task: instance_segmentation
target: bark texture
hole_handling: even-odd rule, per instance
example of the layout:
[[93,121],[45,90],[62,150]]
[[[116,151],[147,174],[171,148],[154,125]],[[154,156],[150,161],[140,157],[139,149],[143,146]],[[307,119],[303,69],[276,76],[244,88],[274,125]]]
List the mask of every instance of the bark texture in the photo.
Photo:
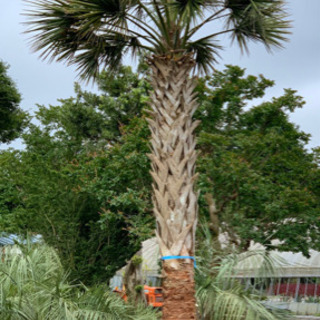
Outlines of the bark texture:
[[146,305],[146,299],[145,294],[143,288],[142,263],[142,254],[141,250],[136,253],[134,257],[130,260],[126,267],[124,276],[123,281],[125,288],[126,293],[128,300],[134,303],[134,304],[143,303]]
[[165,280],[163,284],[164,300],[164,304],[162,310],[162,319],[169,320],[196,320],[196,305],[194,283],[194,269],[192,264],[181,262],[179,270],[175,270],[168,266],[164,265],[163,270],[166,275]]
[[[162,256],[193,256],[194,252],[198,205],[198,195],[194,190],[196,153],[195,149],[196,143],[193,133],[199,121],[193,121],[192,117],[198,106],[194,92],[195,82],[190,76],[190,71],[194,65],[193,59],[187,55],[179,59],[175,59],[167,57],[155,57],[149,61],[152,69],[152,84],[154,91],[151,97],[151,115],[148,120],[152,135],[151,143],[153,152],[150,156],[152,164],[151,174],[154,181],[153,187],[154,191],[154,212],[157,223],[156,235],[158,239],[160,250]],[[163,263],[164,293],[163,319],[182,319],[187,320],[195,319],[195,308],[193,270],[193,260],[187,259],[185,260],[167,260]],[[184,310],[188,304],[188,315]],[[178,300],[176,295],[180,291]]]

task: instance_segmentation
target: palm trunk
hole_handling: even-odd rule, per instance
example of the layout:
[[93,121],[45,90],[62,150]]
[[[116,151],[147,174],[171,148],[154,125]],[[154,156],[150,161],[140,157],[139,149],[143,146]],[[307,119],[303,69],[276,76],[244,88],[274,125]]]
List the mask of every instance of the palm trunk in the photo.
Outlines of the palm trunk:
[[[192,117],[197,107],[196,96],[194,92],[195,82],[190,77],[190,71],[194,65],[194,61],[188,55],[178,59],[163,57],[155,57],[149,61],[152,69],[152,83],[154,91],[151,97],[152,101],[152,107],[151,116],[148,120],[152,135],[151,143],[153,152],[150,156],[152,163],[152,170],[154,195],[153,199],[157,228],[156,233],[159,243],[161,256],[194,256],[196,224],[197,226],[198,196],[194,190],[196,153],[195,148],[196,143],[193,133],[199,121],[192,122]],[[195,319],[196,315],[193,261],[189,259],[179,260],[175,259],[163,261],[163,285],[164,293],[163,320],[175,320],[179,319],[188,320]]]

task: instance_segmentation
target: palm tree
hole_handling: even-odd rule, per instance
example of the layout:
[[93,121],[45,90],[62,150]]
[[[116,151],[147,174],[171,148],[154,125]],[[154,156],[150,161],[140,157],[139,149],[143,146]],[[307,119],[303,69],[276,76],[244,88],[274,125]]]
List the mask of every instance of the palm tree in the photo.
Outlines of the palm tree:
[[142,51],[147,53],[146,58],[151,70],[151,82],[152,86],[150,115],[148,120],[151,133],[152,154],[150,156],[152,169],[151,174],[154,180],[154,211],[157,227],[156,233],[164,260],[163,264],[164,280],[163,284],[165,301],[163,309],[163,319],[195,319],[196,315],[194,292],[194,272],[192,258],[171,258],[176,256],[185,257],[193,257],[194,253],[198,194],[194,191],[196,151],[193,133],[199,123],[191,119],[197,107],[194,78],[190,77],[191,72],[207,72],[212,69],[221,48],[218,41],[219,37],[228,33],[240,45],[241,49],[247,50],[248,41],[261,42],[269,49],[273,47],[280,47],[286,36],[289,25],[284,8],[284,0],[26,0],[32,6],[26,13],[29,19],[33,50],[41,52],[41,58],[66,62],[77,66],[79,74],[85,79],[94,78],[102,67],[114,71],[120,64],[124,55],[130,52],[134,55]]
[[[197,286],[196,294],[198,307],[199,320],[285,320],[292,319],[292,314],[288,311],[266,305],[262,302],[260,289],[262,285],[267,285],[266,276],[272,276],[276,277],[276,270],[280,268],[283,262],[278,256],[269,254],[264,250],[252,250],[240,253],[232,247],[228,246],[222,250],[219,245],[216,246],[217,239],[205,222],[200,224],[200,239],[197,243],[198,266],[195,278]],[[245,269],[251,269],[251,275],[255,280],[255,287],[248,288],[235,276]],[[255,271],[252,270],[252,266],[255,266]]]

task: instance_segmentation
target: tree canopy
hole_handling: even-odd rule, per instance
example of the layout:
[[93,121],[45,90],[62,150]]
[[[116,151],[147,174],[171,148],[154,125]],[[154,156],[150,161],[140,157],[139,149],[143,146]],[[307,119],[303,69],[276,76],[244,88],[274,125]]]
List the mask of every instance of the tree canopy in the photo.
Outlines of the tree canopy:
[[[60,105],[47,108],[41,105],[36,113],[40,126],[30,124],[28,131],[23,136],[27,148],[22,151],[5,151],[0,154],[0,212],[1,228],[10,232],[24,232],[30,231],[42,234],[46,242],[54,246],[58,251],[64,264],[73,271],[72,276],[86,282],[102,281],[113,275],[139,247],[141,241],[150,236],[153,225],[148,188],[151,184],[149,176],[144,173],[148,171],[149,163],[145,154],[148,149],[146,141],[140,139],[138,128],[134,125],[147,99],[145,85],[129,68],[124,68],[115,79],[109,79],[107,74],[101,75],[101,84],[105,93],[99,96],[83,91],[76,84],[76,98],[60,100]],[[130,79],[130,89],[120,94],[116,88],[119,81],[124,88],[121,77],[128,81],[126,73]],[[137,111],[128,108],[129,101],[137,103]]]
[[[319,199],[320,173],[318,164],[314,160],[315,153],[307,151],[309,136],[290,121],[289,114],[304,105],[304,100],[293,90],[287,88],[282,96],[248,108],[248,103],[263,96],[266,89],[274,84],[262,76],[258,77],[251,76],[245,77],[243,68],[229,66],[225,71],[216,73],[212,79],[208,78],[201,83],[200,88],[201,106],[197,116],[203,121],[199,134],[199,148],[202,155],[199,160],[200,184],[202,192],[212,194],[215,201],[215,214],[219,218],[222,231],[226,231],[231,239],[246,250],[251,240],[260,243],[271,249],[275,247],[272,240],[278,240],[277,248],[284,251],[303,252],[306,256],[310,248],[319,249]],[[202,209],[206,202],[202,199]]]
[[18,91],[14,83],[7,73],[8,67],[0,60],[0,142],[7,143],[18,137],[21,132],[26,124],[26,113],[23,112],[19,106],[21,99],[20,93]]
[[[63,263],[73,270],[72,276],[86,282],[104,281],[128,260],[138,248],[141,241],[153,235],[154,219],[152,215],[150,165],[148,157],[150,133],[145,118],[145,111],[148,107],[149,84],[128,67],[123,67],[118,75],[102,74],[99,80],[101,95],[84,92],[77,84],[75,98],[60,100],[59,106],[39,106],[36,116],[41,125],[29,125],[28,133],[23,135],[27,149],[20,151],[4,151],[0,153],[0,225],[2,230],[13,232],[40,232],[47,242],[57,248]],[[241,250],[246,250],[250,239],[274,249],[273,239],[280,239],[279,250],[301,251],[307,256],[309,248],[319,249],[319,205],[320,189],[319,152],[307,150],[309,136],[290,121],[289,114],[304,105],[303,99],[292,90],[287,89],[282,96],[255,105],[256,99],[264,96],[265,90],[275,83],[261,76],[246,76],[243,69],[229,65],[225,70],[216,73],[210,77],[200,78],[197,87],[201,106],[194,117],[202,121],[199,129],[198,151],[200,155],[197,166],[199,174],[198,185],[201,191],[200,200],[200,216],[209,222],[212,217],[206,196],[210,194],[214,202],[215,222]]]

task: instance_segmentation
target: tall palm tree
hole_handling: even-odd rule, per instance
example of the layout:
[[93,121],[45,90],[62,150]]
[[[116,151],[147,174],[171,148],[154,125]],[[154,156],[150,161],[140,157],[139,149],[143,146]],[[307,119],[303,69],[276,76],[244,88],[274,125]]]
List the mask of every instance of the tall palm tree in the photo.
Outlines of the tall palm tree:
[[148,120],[151,132],[152,153],[150,157],[152,165],[151,174],[154,180],[154,212],[157,224],[156,233],[164,260],[163,264],[164,280],[163,284],[165,301],[163,309],[163,319],[195,319],[195,311],[193,264],[192,258],[180,258],[194,256],[195,235],[197,220],[197,194],[194,190],[196,153],[193,133],[199,123],[191,119],[197,107],[196,93],[194,93],[195,83],[190,74],[193,69],[197,72],[208,72],[214,65],[221,47],[218,42],[219,36],[230,34],[232,39],[238,42],[242,50],[247,50],[248,41],[262,42],[267,48],[280,46],[285,39],[289,25],[284,8],[284,0],[26,0],[32,6],[28,12],[33,48],[41,53],[41,57],[76,64],[80,75],[87,79],[96,76],[102,67],[112,71],[120,64],[125,54],[130,52],[134,55],[142,50],[148,54],[146,58],[151,70],[151,83],[154,90],[151,96],[151,108]]

